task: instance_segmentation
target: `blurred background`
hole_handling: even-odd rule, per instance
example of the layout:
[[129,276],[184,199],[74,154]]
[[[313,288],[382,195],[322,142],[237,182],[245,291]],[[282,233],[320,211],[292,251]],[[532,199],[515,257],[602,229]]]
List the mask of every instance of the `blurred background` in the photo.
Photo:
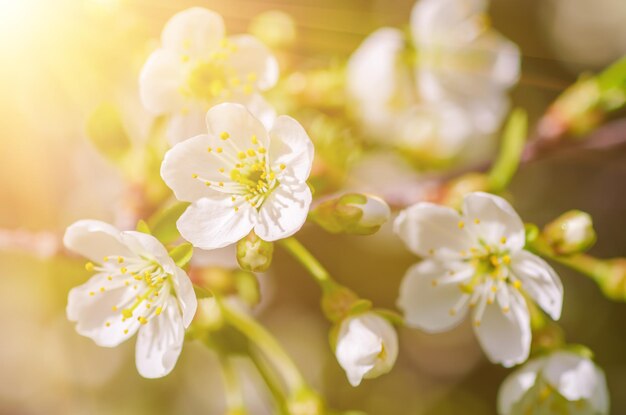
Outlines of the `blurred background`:
[[[129,134],[144,137],[152,119],[141,110],[137,94],[137,76],[146,57],[157,45],[162,26],[172,14],[194,5],[211,8],[224,16],[229,34],[246,33],[254,17],[263,11],[279,9],[290,14],[296,23],[296,44],[289,52],[298,65],[321,68],[348,56],[370,32],[384,25],[407,27],[412,0],[217,0],[209,1],[123,0],[0,0],[0,245],[0,414],[222,414],[224,406],[220,373],[215,357],[199,344],[188,343],[173,374],[160,380],[144,380],[135,372],[133,341],[114,349],[103,349],[77,334],[64,316],[68,290],[88,277],[80,261],[48,258],[65,227],[81,217],[111,221],[124,200],[125,188],[121,175],[97,153],[85,136],[87,118],[103,100],[121,105]],[[427,335],[416,330],[401,329],[401,355],[392,373],[352,389],[327,345],[328,324],[319,311],[319,289],[297,264],[278,249],[270,273],[258,276],[266,294],[258,318],[278,337],[302,369],[308,380],[326,396],[332,408],[362,410],[372,415],[401,414],[439,415],[494,414],[497,389],[508,371],[485,360],[468,324],[442,335]],[[489,11],[494,27],[522,48],[522,76],[512,95],[513,104],[528,109],[531,121],[536,121],[553,99],[582,73],[600,70],[626,52],[626,2],[621,0],[493,0]],[[626,147],[608,150],[568,151],[524,166],[511,185],[512,200],[524,220],[543,225],[568,209],[581,209],[593,215],[599,239],[591,253],[600,257],[626,256]],[[332,236],[309,224],[301,231],[301,239],[340,281],[381,306],[393,308],[404,270],[415,261],[387,226],[372,237]],[[592,281],[558,266],[566,291],[562,323],[570,342],[589,345],[607,374],[614,414],[626,414],[626,305],[607,301]],[[240,367],[245,373],[252,414],[269,414],[268,397],[244,360]],[[43,232],[33,241],[29,236],[31,232]]]

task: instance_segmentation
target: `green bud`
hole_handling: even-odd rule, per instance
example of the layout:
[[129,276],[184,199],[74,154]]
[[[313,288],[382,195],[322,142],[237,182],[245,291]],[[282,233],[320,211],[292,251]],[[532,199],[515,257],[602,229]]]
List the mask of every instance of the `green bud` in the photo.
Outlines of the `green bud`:
[[487,175],[479,173],[468,173],[448,183],[444,192],[442,200],[442,204],[455,208],[460,208],[462,204],[465,195],[473,192],[482,191],[489,191],[489,179]]
[[193,320],[193,324],[195,328],[205,331],[216,331],[222,328],[224,324],[224,320],[219,305],[214,297],[204,298],[199,299],[196,313]]
[[318,205],[310,214],[311,219],[330,233],[343,233],[363,235],[369,235],[378,231],[383,224],[389,220],[390,214],[390,209],[386,202],[378,197],[370,195],[353,193],[345,195],[325,201]]
[[583,252],[590,248],[596,242],[596,234],[594,230],[591,216],[584,212],[577,210],[571,210],[562,215],[544,227],[543,235],[554,251],[561,255],[566,255]]
[[321,302],[321,308],[325,315],[330,321],[335,322],[342,320],[356,308],[359,313],[371,308],[371,304],[365,300],[361,300],[353,291],[345,287],[336,284],[325,289]]
[[265,241],[260,238],[252,231],[237,243],[237,260],[241,268],[246,271],[255,272],[265,272],[270,267],[273,254],[273,243]]
[[604,294],[610,299],[618,301],[626,301],[626,258],[617,258],[611,260],[603,261],[597,271],[596,280]]
[[287,402],[288,411],[290,415],[324,415],[326,412],[324,402],[318,394],[311,389],[305,388],[295,393],[295,395]]

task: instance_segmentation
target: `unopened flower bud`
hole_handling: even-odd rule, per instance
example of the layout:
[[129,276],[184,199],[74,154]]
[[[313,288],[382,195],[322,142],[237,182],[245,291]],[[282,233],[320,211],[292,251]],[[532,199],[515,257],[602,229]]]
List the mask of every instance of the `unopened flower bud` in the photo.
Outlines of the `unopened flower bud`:
[[363,379],[375,378],[389,372],[395,363],[398,353],[398,340],[396,331],[389,321],[374,312],[367,312],[345,318],[340,324],[336,340],[335,352],[338,362],[345,371],[351,386],[358,386]]
[[311,213],[311,218],[326,230],[332,233],[344,233],[364,235],[368,235],[377,232],[382,225],[389,220],[390,214],[390,209],[386,202],[378,197],[370,195],[356,194],[347,194],[340,197],[328,200],[318,205]]
[[308,388],[297,392],[293,398],[292,397],[288,403],[289,414],[294,415],[322,415],[326,413],[325,410],[324,403],[318,394]]
[[224,321],[220,308],[215,298],[211,297],[209,298],[202,298],[198,300],[198,307],[193,322],[194,326],[207,331],[215,331],[220,329],[223,325]]
[[480,173],[468,173],[450,182],[446,187],[442,196],[442,204],[455,208],[460,208],[465,196],[470,193],[480,191],[488,191],[489,187],[488,177],[484,174]]
[[287,48],[293,45],[296,39],[297,33],[296,25],[294,19],[288,14],[282,11],[274,10],[270,10],[257,15],[252,21],[249,27],[249,32],[271,48],[279,49],[282,48]]
[[241,268],[246,271],[255,272],[265,272],[270,267],[273,254],[273,243],[265,241],[260,238],[252,231],[244,238],[237,243],[237,260]]
[[560,254],[570,254],[582,252],[590,248],[596,240],[596,235],[594,230],[591,216],[584,212],[576,210],[572,210],[562,215],[545,227],[543,232],[547,241],[556,252]]

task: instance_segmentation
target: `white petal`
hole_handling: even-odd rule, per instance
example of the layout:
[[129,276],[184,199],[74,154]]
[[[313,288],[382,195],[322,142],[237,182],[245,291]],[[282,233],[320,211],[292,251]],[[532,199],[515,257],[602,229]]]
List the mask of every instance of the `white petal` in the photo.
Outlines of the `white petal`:
[[276,111],[273,106],[269,103],[258,93],[254,93],[245,97],[247,98],[242,102],[254,116],[256,118],[263,124],[268,131],[272,128],[276,119]]
[[402,31],[392,28],[382,28],[369,35],[352,55],[348,63],[346,80],[348,92],[360,105],[365,105],[370,102],[377,103],[383,106],[388,105],[398,90],[400,81],[397,62],[400,53],[406,45]]
[[503,198],[486,193],[480,192],[474,192],[465,196],[463,206],[463,214],[468,232],[472,234],[476,240],[481,239],[486,243],[493,246],[500,246],[505,247],[514,252],[522,249],[525,243],[525,231],[523,223],[518,215],[510,204]]
[[184,113],[179,111],[179,112],[171,116],[168,122],[166,134],[168,141],[172,146],[178,143],[198,135],[204,134],[206,131],[206,121],[205,123],[206,112],[199,106],[194,106],[189,104],[190,109]]
[[282,174],[292,176],[301,181],[306,180],[309,176],[314,156],[314,147],[308,135],[299,122],[292,118],[287,116],[279,116],[276,120],[270,132],[271,141],[269,154],[270,162],[275,170],[281,171],[280,166],[282,163],[287,167]]
[[[458,283],[464,279],[448,283],[434,283],[438,278],[448,276],[450,272],[443,265],[431,260],[425,260],[408,269],[400,287],[400,294],[397,304],[400,309],[404,312],[406,324],[430,332],[439,332],[448,330],[459,324],[464,318],[467,313],[469,301],[462,301],[464,294],[459,288]],[[467,279],[472,275],[460,269],[459,274]],[[455,312],[450,311],[455,308]]]
[[479,341],[485,353],[491,362],[503,364],[506,368],[523,362],[528,358],[531,340],[530,319],[528,309],[524,299],[516,290],[511,289],[509,293],[510,297],[510,310],[505,313],[497,302],[487,305],[479,326],[474,328]]
[[524,291],[529,294],[538,305],[555,320],[559,319],[561,314],[563,298],[563,286],[558,276],[554,270],[547,262],[535,255],[524,250],[522,250],[511,256],[511,269],[517,278],[521,280]]
[[243,83],[247,82],[248,76],[254,76],[255,79],[254,84],[257,89],[262,91],[270,88],[274,86],[278,80],[279,74],[278,62],[266,46],[253,36],[244,34],[242,35],[231,36],[227,39],[236,46],[235,50],[230,56],[228,63],[239,76]]
[[[177,200],[192,202],[201,198],[210,198],[219,200],[229,197],[223,193],[217,191],[212,188],[218,186],[220,181],[229,182],[232,165],[217,153],[218,146],[223,146],[225,152],[228,147],[219,138],[203,135],[192,138],[178,144],[168,151],[165,156],[161,168],[161,175],[166,184],[173,190]],[[224,168],[224,173],[220,172],[220,168]],[[213,149],[210,153],[207,148]],[[207,180],[211,185],[206,185]]]
[[507,377],[501,385],[498,392],[498,414],[507,415],[511,414],[512,409],[515,404],[521,400],[525,393],[535,385],[538,373],[545,363],[545,359],[535,359],[527,363],[509,375]]
[[240,240],[252,230],[257,221],[257,212],[250,204],[246,203],[241,204],[239,210],[235,211],[229,199],[219,201],[203,198],[190,205],[177,222],[177,226],[182,236],[196,247],[204,249],[212,249],[224,247]]
[[427,45],[450,38],[456,41],[470,40],[480,32],[481,21],[472,19],[485,10],[487,5],[486,0],[420,0],[414,5],[411,15],[411,29],[416,42]]
[[206,58],[217,47],[225,32],[223,19],[219,14],[204,8],[198,7],[194,7],[185,10],[174,15],[166,24],[162,33],[162,42],[164,47],[178,54],[180,61],[180,56],[185,55],[194,58]]
[[[231,142],[241,150],[245,152],[248,148],[257,148],[252,145],[252,137],[255,136],[261,146],[263,146],[267,149],[269,140],[267,131],[262,123],[244,106],[240,104],[230,103],[223,103],[213,107],[207,112],[206,121],[209,135],[217,139],[221,137],[223,133],[227,133],[229,137],[227,141]],[[224,151],[232,152],[236,160],[237,152],[226,142],[222,142]]]
[[165,49],[158,49],[149,56],[141,71],[139,79],[139,90],[142,103],[147,110],[156,114],[169,113],[175,112],[181,109],[185,102],[184,97],[180,94],[179,89],[182,84],[184,75],[184,68],[182,63],[180,57],[173,52]]
[[574,353],[561,351],[551,355],[547,362],[542,375],[562,396],[571,401],[575,401],[583,399],[588,400],[594,400],[600,413],[608,413],[608,398],[604,400],[602,395],[606,395],[606,381],[604,375],[596,366],[593,362]]
[[352,386],[358,386],[364,378],[374,378],[390,371],[397,357],[398,351],[398,345],[397,334],[389,322],[374,313],[365,313],[342,321],[337,340],[336,351],[337,360],[345,371]]
[[186,272],[177,267],[173,277],[174,287],[177,300],[182,312],[182,321],[185,328],[189,326],[196,312],[197,306],[197,299],[194,291],[192,282]]
[[470,248],[476,245],[467,232],[459,226],[462,217],[456,211],[450,208],[430,203],[418,203],[402,211],[394,222],[394,230],[412,252],[422,257],[433,256],[441,258],[460,257],[462,251],[469,252]]
[[[115,347],[133,335],[139,327],[139,322],[135,319],[122,320],[121,311],[113,311],[113,307],[119,307],[133,300],[136,293],[125,286],[123,280],[118,278],[109,282],[107,274],[97,274],[84,284],[74,288],[69,293],[66,311],[68,319],[77,323],[76,329],[79,334],[90,338],[101,347]],[[102,293],[101,288],[106,288]],[[128,330],[125,334],[124,330]]]
[[111,225],[97,220],[80,220],[69,226],[66,231],[64,237],[64,245],[70,250],[98,263],[102,262],[105,256],[117,256],[130,257],[134,255],[131,251],[120,239],[120,231]]
[[174,367],[182,349],[185,331],[180,313],[177,306],[175,299],[171,297],[161,314],[151,319],[148,324],[142,327],[139,332],[136,345],[136,363],[139,373],[146,378],[158,378],[167,375]]
[[299,230],[306,220],[311,202],[312,196],[310,189],[306,183],[299,183],[297,184],[281,184],[275,189],[271,193],[264,202],[259,212],[259,220],[254,229],[256,234],[262,239],[268,241],[273,241],[291,236]]
[[169,256],[168,252],[161,242],[151,235],[136,231],[123,231],[120,236],[122,240],[133,252],[135,256],[146,257],[154,259],[162,265],[169,265],[173,264],[173,260]]

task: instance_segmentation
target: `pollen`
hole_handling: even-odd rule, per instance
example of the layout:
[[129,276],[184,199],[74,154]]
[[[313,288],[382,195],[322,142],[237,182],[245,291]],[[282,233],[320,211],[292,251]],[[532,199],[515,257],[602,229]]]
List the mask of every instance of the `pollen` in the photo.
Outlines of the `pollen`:
[[94,270],[94,264],[91,262],[87,262],[85,265],[85,269],[90,272]]
[[256,155],[256,152],[252,149],[248,149],[247,152],[248,155],[252,157]]
[[519,289],[521,288],[522,284],[520,280],[515,280],[513,283],[514,288]]
[[506,244],[507,240],[507,238],[506,237],[502,237],[500,240],[501,244]]
[[113,306],[112,309],[113,312],[118,311],[118,307],[117,306]]
[[110,327],[111,325],[111,323],[107,321],[105,324],[106,327]]
[[105,287],[100,287],[99,290],[101,292],[105,292]]
[[126,267],[122,267],[120,270],[121,273],[124,274],[128,272],[126,271],[128,271]]
[[256,144],[254,145],[258,144],[258,140],[256,135],[252,135],[251,140],[252,144]]
[[237,157],[241,160],[245,159],[246,158],[246,154],[242,151],[240,151],[239,153],[238,151]]
[[210,147],[208,147],[207,150],[209,153],[212,152],[212,148]]
[[220,138],[223,140],[227,140],[230,136],[231,135],[227,132],[223,132],[220,134]]
[[113,277],[111,276],[107,276],[107,280],[112,281]]
[[224,173],[225,171],[226,170],[222,167],[221,167],[217,170],[221,173]]
[[120,256],[120,257],[117,258],[117,262],[121,264],[122,263],[124,262],[124,258]]
[[128,329],[126,329],[122,332],[124,332],[124,334],[128,334]]
[[509,255],[505,255],[502,257],[502,261],[506,264],[510,264],[511,260],[510,256]]
[[266,152],[266,149],[263,147],[258,148],[258,153],[263,154],[267,153]]
[[198,178],[198,174],[194,174],[196,173],[192,174],[192,177],[193,179],[197,179]]
[[155,312],[156,315],[160,315],[162,312],[162,307],[159,306],[159,308],[158,306]]
[[92,291],[90,292],[89,293],[90,296],[94,296],[95,294],[96,293]]
[[476,218],[475,220],[474,218],[474,223],[476,224],[480,224],[480,219]]
[[459,221],[458,224],[459,229],[463,229],[465,225],[464,221]]
[[122,310],[122,316],[125,318],[131,318],[133,315],[133,311],[130,309],[126,309]]
[[280,169],[283,170],[287,167],[286,166],[284,163],[281,163],[279,166]]
[[217,153],[221,153],[223,152],[223,148],[219,147],[217,149],[216,147],[216,151]]
[[141,316],[140,317],[139,315],[138,320],[140,323],[140,324],[144,325],[148,323],[148,321],[145,317]]

